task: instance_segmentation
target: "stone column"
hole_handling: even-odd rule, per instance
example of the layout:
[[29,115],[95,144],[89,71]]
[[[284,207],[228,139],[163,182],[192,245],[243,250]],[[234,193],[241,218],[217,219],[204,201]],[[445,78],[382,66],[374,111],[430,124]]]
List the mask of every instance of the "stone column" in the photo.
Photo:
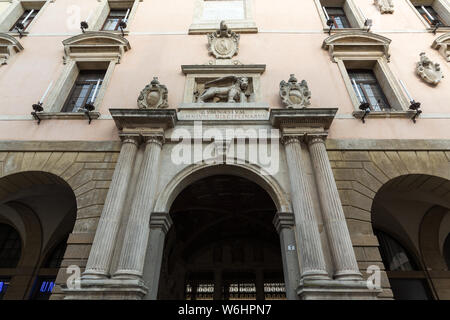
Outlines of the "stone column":
[[359,270],[343,210],[336,184],[327,153],[323,136],[313,136],[308,139],[310,153],[315,173],[322,210],[325,228],[327,233],[335,268],[334,277],[338,279],[351,279],[360,280],[362,277]]
[[302,278],[306,278],[329,279],[322,248],[320,236],[312,201],[311,192],[307,179],[303,170],[302,153],[301,141],[299,136],[284,136],[283,141],[285,148],[290,179],[291,189],[291,199],[294,211],[297,235],[301,265],[301,272]]
[[173,223],[169,213],[152,213],[150,220],[150,232],[144,270],[144,281],[149,290],[147,294],[144,298],[146,300],[156,300],[158,292],[161,269],[165,240],[166,235]]
[[146,146],[135,193],[125,233],[122,249],[120,256],[117,270],[114,275],[115,278],[130,279],[141,279],[143,274],[143,270],[150,230],[149,226],[150,216],[153,208],[158,180],[159,171],[158,173],[160,155],[164,138],[163,133],[157,134],[145,135],[144,139]]
[[300,276],[300,272],[297,251],[294,226],[295,226],[294,215],[291,213],[278,213],[275,217],[273,222],[278,233],[279,233],[280,239],[282,257],[286,294],[287,300],[296,300],[299,298],[297,294],[297,288],[299,284]]
[[123,141],[119,157],[115,169],[107,196],[99,222],[89,257],[83,277],[85,279],[107,278],[109,274],[109,270],[115,245],[122,213],[127,193],[127,187],[129,185],[138,148],[138,136],[133,136],[125,135],[121,137]]

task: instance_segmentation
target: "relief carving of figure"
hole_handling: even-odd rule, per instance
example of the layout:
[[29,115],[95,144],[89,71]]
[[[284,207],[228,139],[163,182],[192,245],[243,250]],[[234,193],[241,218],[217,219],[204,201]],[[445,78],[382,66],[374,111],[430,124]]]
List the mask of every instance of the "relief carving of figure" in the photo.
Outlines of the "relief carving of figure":
[[[249,86],[249,79],[246,77],[226,76],[228,77],[222,77],[205,83],[205,90],[198,98],[198,103],[204,103],[211,100],[215,100],[213,98],[226,99],[226,102],[231,103],[239,102],[242,103],[248,102],[246,92]],[[211,86],[214,85],[218,85],[222,83],[230,82],[233,83],[229,86]]]
[[305,80],[302,80],[299,84],[294,74],[291,74],[288,82],[284,81],[284,80],[280,82],[280,96],[282,100],[283,105],[287,107],[292,108],[298,107],[302,108],[306,107],[310,105],[311,93]]
[[394,5],[393,0],[375,0],[374,2],[375,4],[379,9],[382,14],[389,13],[393,13],[394,11]]
[[153,108],[151,109],[160,108],[168,108],[168,91],[167,87],[159,82],[157,77],[154,77],[150,84],[145,87],[141,92],[138,98],[137,102],[139,109],[144,109]]
[[436,85],[442,80],[443,76],[442,71],[439,64],[438,63],[434,63],[428,58],[424,52],[423,51],[420,55],[420,60],[417,64],[416,70],[418,75],[426,82],[433,85]]

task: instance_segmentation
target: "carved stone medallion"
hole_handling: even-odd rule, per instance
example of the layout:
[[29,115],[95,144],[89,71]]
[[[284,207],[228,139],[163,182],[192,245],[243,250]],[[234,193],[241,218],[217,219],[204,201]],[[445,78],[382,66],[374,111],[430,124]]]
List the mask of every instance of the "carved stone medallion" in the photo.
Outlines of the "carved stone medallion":
[[208,34],[208,47],[209,53],[217,59],[230,59],[238,53],[240,35],[228,29],[228,27],[223,20],[220,24],[220,29],[213,33]]
[[141,92],[138,98],[137,103],[139,108],[142,109],[168,108],[168,90],[166,86],[162,84],[160,84],[157,77],[154,77],[150,84],[145,87]]
[[310,105],[311,93],[305,80],[302,80],[299,84],[294,74],[291,74],[288,82],[284,81],[284,80],[280,82],[280,96],[282,100],[283,105],[289,108],[304,108]]
[[393,13],[394,11],[394,5],[393,0],[374,0],[375,5],[377,6],[382,14],[389,13]]
[[417,64],[416,71],[419,76],[426,82],[433,85],[436,85],[442,80],[443,76],[442,71],[439,64],[438,63],[434,63],[426,56],[424,52],[423,51],[420,55],[420,60]]

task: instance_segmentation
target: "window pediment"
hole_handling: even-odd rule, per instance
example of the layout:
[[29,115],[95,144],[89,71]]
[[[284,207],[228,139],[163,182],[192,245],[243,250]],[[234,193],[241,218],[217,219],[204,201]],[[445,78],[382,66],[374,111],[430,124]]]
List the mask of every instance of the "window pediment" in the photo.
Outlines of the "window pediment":
[[333,60],[338,57],[352,58],[353,57],[376,57],[385,56],[388,61],[390,56],[389,51],[389,47],[391,40],[383,36],[371,33],[363,32],[349,32],[347,33],[343,33],[335,34],[325,39],[322,46],[324,49],[328,50]]
[[63,41],[65,53],[65,60],[72,58],[73,59],[77,59],[85,57],[90,58],[98,57],[115,59],[119,62],[124,52],[128,51],[131,48],[128,40],[121,36],[116,34],[104,32],[88,32],[72,37]]
[[435,40],[432,45],[432,48],[439,50],[439,51],[446,60],[448,62],[450,62],[450,33],[447,33],[442,35],[436,39]]
[[0,33],[0,66],[6,64],[9,58],[16,53],[20,52],[24,49],[23,47],[18,40],[13,37],[9,35],[4,33]]

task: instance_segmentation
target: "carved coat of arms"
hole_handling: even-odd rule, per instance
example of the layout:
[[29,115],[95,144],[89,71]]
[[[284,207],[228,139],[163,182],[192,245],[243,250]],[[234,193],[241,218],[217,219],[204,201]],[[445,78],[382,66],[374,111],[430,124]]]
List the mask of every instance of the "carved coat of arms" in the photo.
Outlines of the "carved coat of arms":
[[291,74],[288,82],[283,80],[280,84],[280,96],[282,100],[283,105],[290,108],[302,108],[306,107],[310,105],[311,93],[305,80],[302,80],[299,84],[294,74]]
[[418,75],[426,82],[433,85],[436,85],[442,80],[443,76],[442,71],[439,64],[438,63],[434,63],[426,56],[424,52],[423,51],[420,55],[420,60],[417,64],[416,70]]
[[137,103],[139,108],[142,109],[168,108],[168,91],[167,87],[159,82],[157,77],[154,77],[150,84],[145,87],[141,92],[138,98]]
[[209,53],[217,59],[230,59],[238,53],[240,35],[230,30],[227,26],[223,20],[220,24],[220,29],[215,32],[208,34],[208,47]]

